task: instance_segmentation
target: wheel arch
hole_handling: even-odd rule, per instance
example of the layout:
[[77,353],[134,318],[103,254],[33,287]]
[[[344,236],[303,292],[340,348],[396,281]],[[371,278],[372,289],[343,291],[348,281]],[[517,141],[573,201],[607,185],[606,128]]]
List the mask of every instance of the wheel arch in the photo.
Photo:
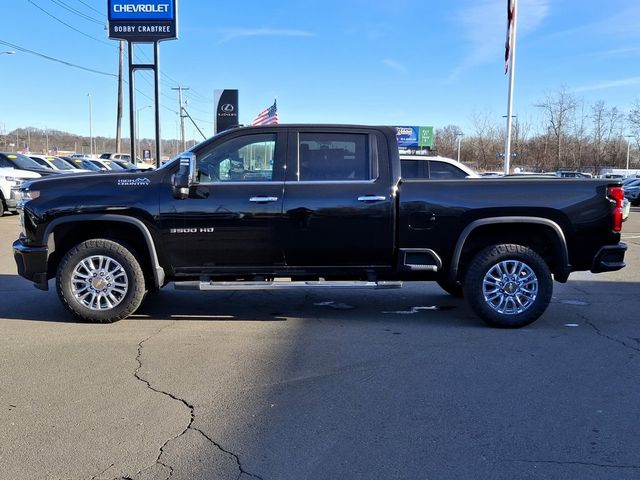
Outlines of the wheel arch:
[[53,276],[62,257],[73,246],[88,239],[102,237],[118,241],[128,245],[139,254],[145,276],[159,289],[165,283],[165,272],[159,261],[158,254],[153,238],[147,226],[140,219],[113,214],[81,214],[55,219],[47,227],[43,235],[43,243],[53,245],[48,260],[48,277]]
[[[449,270],[449,281],[454,282],[458,281],[465,268],[470,256],[493,243],[523,243],[537,251],[534,236],[551,241],[551,251],[545,257],[544,252],[539,252],[546,260],[557,281],[562,282],[566,281],[571,270],[567,242],[564,232],[558,223],[550,219],[526,216],[507,216],[481,219],[471,222],[462,232],[458,239],[453,253]],[[519,232],[509,232],[505,235],[505,227],[516,224],[519,228]]]

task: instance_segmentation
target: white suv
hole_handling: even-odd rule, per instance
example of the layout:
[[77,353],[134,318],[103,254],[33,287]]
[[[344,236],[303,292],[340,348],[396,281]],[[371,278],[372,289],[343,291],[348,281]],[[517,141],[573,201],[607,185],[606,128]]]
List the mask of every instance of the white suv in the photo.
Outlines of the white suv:
[[26,179],[39,178],[40,174],[33,172],[10,168],[0,168],[0,216],[2,216],[6,210],[16,214],[16,194],[20,187],[22,181]]

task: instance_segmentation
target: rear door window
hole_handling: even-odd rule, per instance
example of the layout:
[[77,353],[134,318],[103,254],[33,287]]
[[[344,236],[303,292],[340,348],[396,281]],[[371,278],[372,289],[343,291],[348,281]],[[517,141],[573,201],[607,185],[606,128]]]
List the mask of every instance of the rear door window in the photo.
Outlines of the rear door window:
[[299,181],[367,181],[373,179],[369,147],[369,136],[365,134],[327,133],[299,133],[298,169],[297,175]]
[[466,178],[467,174],[462,170],[453,165],[445,162],[430,160],[429,163],[429,178],[433,180],[453,179]]

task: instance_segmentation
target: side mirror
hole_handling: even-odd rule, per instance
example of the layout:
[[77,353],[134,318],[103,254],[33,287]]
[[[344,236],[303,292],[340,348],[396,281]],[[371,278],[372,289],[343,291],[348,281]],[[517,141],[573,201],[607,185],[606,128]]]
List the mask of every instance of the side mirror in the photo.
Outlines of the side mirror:
[[186,199],[189,194],[189,188],[197,183],[196,172],[196,155],[190,152],[186,152],[180,155],[178,172],[174,175],[172,180],[174,197],[178,199]]

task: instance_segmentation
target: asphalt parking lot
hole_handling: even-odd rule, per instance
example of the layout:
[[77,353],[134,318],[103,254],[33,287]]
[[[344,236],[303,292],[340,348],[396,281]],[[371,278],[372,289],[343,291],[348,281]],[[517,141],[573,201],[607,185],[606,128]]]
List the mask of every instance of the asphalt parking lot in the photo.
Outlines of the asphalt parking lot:
[[516,331],[489,329],[473,316],[463,302],[444,294],[436,284],[420,283],[389,291],[198,292],[176,291],[170,286],[148,301],[134,317],[111,325],[76,324],[60,305],[53,289],[42,293],[17,276],[10,246],[18,232],[17,217],[6,215],[0,219],[0,479],[296,479],[640,479],[640,208],[634,208],[623,230],[629,247],[626,270],[604,274],[575,273],[567,285],[556,284],[552,304],[540,321]]

